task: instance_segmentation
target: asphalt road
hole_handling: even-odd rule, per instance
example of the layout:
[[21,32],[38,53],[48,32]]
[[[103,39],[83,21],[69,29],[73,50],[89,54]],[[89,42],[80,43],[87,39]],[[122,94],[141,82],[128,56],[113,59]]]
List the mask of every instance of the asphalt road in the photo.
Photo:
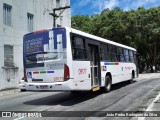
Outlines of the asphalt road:
[[[157,94],[157,90],[160,90],[160,74],[159,73],[155,74],[151,74],[141,75],[137,80],[136,78],[134,84],[130,84],[127,82],[120,83],[112,86],[112,91],[109,93],[95,92],[93,93],[89,92],[85,92],[76,94],[72,94],[68,92],[20,92],[15,94],[9,95],[5,95],[0,97],[0,111],[140,111],[150,103],[154,98]],[[80,120],[85,119],[97,119],[96,117],[87,117],[89,118],[81,117],[74,117],[70,118],[62,117],[64,118],[57,117],[53,119],[69,119],[68,120],[72,119],[76,119]],[[102,117],[98,119],[106,119],[110,120],[115,119],[120,119],[127,120],[132,118],[130,118],[124,117],[126,118],[119,117],[121,118],[109,117]],[[52,113],[47,112],[49,113],[46,113],[49,117]],[[52,120],[53,118],[43,118],[44,119],[50,119]],[[26,118],[17,118],[20,119],[24,119],[26,120]],[[59,115],[62,112],[58,112]],[[27,120],[29,119],[31,118],[27,118]],[[33,118],[36,119],[38,118]]]

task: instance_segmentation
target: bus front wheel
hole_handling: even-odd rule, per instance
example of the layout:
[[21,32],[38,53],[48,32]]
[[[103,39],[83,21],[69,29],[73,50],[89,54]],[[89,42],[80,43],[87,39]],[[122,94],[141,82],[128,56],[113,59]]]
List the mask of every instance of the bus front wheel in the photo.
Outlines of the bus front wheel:
[[106,76],[105,81],[104,92],[107,92],[105,93],[110,92],[112,83],[111,78],[110,76]]

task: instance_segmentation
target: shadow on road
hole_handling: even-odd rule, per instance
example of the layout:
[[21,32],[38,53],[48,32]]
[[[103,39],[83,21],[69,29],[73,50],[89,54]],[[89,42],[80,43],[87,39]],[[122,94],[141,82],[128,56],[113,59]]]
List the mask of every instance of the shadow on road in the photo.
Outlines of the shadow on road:
[[[103,95],[103,92],[102,91],[98,91],[96,92],[80,92],[73,94],[69,92],[65,92],[59,93],[53,95],[47,96],[49,97],[40,98],[30,101],[25,102],[22,104],[31,105],[56,105],[67,106],[71,106],[82,102],[85,101],[92,99],[101,95],[102,93]],[[112,90],[109,94],[111,94],[113,90],[114,91],[120,89],[130,84],[129,82],[123,82],[116,84],[112,85]],[[104,93],[105,95],[106,94],[108,93]],[[136,82],[135,80],[134,82]]]
[[82,92],[77,94],[73,94],[69,92],[62,92],[64,93],[60,93],[53,95],[51,95],[47,97],[37,99],[30,101],[24,102],[24,104],[31,105],[59,105],[57,104],[64,106],[69,106],[80,103],[87,100],[91,99],[101,94],[100,92],[93,93],[89,92]]
[[[124,81],[126,82],[123,82],[112,85],[112,91],[116,90],[129,85],[132,84],[128,81]],[[138,81],[133,81],[133,83],[137,82]]]

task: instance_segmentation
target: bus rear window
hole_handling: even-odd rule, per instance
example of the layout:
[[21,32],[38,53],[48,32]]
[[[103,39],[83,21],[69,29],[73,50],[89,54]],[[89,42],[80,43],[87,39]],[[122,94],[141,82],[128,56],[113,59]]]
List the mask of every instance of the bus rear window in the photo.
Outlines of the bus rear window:
[[[29,34],[25,36],[24,37],[24,43],[23,41],[24,47],[23,51],[24,53],[24,61],[25,65],[33,64],[37,63],[42,63],[51,61],[55,61],[63,59],[66,59],[66,30],[64,29],[53,29],[55,30],[44,31],[36,33]],[[31,67],[33,66],[31,65],[30,65]]]

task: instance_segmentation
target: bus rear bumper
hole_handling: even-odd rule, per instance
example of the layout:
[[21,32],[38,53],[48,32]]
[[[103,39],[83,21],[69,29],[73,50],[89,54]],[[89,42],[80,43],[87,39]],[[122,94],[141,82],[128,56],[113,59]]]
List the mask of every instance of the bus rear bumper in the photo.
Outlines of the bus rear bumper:
[[73,89],[71,86],[72,85],[68,83],[70,82],[58,82],[54,83],[25,83],[25,87],[27,91],[69,91]]

